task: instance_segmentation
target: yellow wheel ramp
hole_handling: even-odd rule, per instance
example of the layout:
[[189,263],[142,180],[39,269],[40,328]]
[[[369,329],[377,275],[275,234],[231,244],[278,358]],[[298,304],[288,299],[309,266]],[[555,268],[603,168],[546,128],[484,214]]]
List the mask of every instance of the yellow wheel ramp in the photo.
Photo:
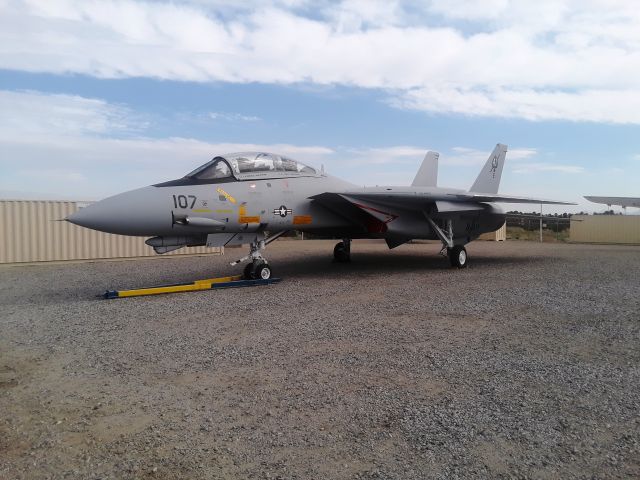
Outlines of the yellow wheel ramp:
[[243,279],[241,275],[231,276],[199,280],[190,283],[166,285],[126,290],[108,290],[101,297],[108,299],[154,295],[174,293],[200,291],[213,289],[245,287],[262,285],[266,285],[280,282],[281,278],[259,279]]

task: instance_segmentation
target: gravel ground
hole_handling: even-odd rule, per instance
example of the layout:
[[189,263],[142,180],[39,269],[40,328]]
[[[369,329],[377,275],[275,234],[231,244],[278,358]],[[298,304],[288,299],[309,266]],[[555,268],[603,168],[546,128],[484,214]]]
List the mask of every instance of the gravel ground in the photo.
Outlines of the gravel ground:
[[534,478],[640,478],[640,247],[478,242],[469,245],[470,265],[466,270],[450,270],[435,244],[409,244],[390,251],[378,242],[354,242],[352,264],[331,263],[333,241],[278,241],[266,251],[282,283],[272,286],[112,300],[94,298],[105,290],[185,281],[238,272],[227,263],[245,250],[227,250],[227,256],[0,267],[0,478],[164,479],[269,478],[295,479]]

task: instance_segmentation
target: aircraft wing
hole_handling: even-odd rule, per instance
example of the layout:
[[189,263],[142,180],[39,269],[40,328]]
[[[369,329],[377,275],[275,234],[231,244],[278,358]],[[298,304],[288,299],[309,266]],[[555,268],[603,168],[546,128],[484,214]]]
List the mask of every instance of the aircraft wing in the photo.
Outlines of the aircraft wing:
[[612,197],[590,196],[585,196],[584,198],[592,202],[596,203],[605,204],[610,206],[613,205],[625,207],[633,207],[640,208],[640,198],[634,197]]
[[497,202],[506,203],[552,204],[565,205],[576,205],[576,203],[544,199],[497,194],[485,194],[470,192],[431,192],[416,188],[390,188],[378,187],[374,189],[364,189],[359,191],[329,192],[309,197],[325,204],[340,202],[340,198],[356,205],[358,200],[365,202],[371,202],[402,207],[410,209],[415,208],[423,208],[427,205],[442,202],[470,205],[477,203],[493,203]]
[[[321,205],[355,225],[361,226],[370,232],[384,232],[391,221],[398,228],[406,227],[407,231],[421,222],[426,222],[424,214],[467,212],[484,210],[483,203],[497,202],[512,203],[556,204],[573,205],[572,203],[541,199],[494,194],[478,194],[473,192],[455,191],[429,191],[417,187],[391,188],[377,187],[358,191],[328,192],[310,197]],[[407,239],[412,236],[407,234]]]
[[488,203],[496,202],[505,203],[517,203],[540,204],[572,205],[577,205],[576,203],[570,202],[524,197],[495,194],[471,194],[471,198],[469,200]]

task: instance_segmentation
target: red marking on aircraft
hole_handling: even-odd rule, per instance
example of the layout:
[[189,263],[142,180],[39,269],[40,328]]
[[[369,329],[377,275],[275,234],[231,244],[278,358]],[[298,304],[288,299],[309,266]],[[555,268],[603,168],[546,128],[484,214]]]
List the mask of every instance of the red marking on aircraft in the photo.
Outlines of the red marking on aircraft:
[[384,215],[388,217],[383,223],[387,224],[399,217],[398,216],[394,214],[377,209],[376,208],[356,203],[354,203],[354,205],[364,210],[368,210]]

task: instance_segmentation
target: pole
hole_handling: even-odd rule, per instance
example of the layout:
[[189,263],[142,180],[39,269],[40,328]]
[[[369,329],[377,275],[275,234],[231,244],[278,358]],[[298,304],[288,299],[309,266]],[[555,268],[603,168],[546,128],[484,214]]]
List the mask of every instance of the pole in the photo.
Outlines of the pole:
[[542,212],[543,204],[540,204],[540,218],[539,223],[540,239],[541,244],[543,241],[543,229]]

